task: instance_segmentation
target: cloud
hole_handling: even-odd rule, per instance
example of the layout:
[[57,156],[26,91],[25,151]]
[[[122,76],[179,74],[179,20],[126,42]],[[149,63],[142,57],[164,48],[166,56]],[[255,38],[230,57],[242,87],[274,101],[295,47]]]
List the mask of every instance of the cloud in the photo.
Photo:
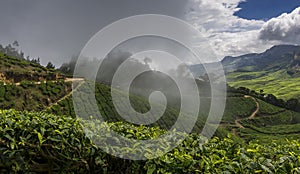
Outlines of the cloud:
[[239,9],[238,4],[245,0],[189,0],[187,7],[188,12],[186,15],[186,20],[198,29],[202,34],[204,36],[209,39],[211,47],[215,50],[220,59],[226,56],[236,56],[249,53],[258,52],[262,52],[274,45],[281,44],[300,44],[300,7],[297,8],[289,14],[285,13],[275,18],[273,18],[266,22],[262,20],[251,20],[240,18],[234,15]]
[[259,38],[263,40],[274,41],[281,41],[285,43],[298,44],[300,44],[300,7],[299,7],[295,9],[295,10],[288,14],[289,13],[284,13],[278,17],[277,18],[273,18],[266,22],[261,29],[259,33]]
[[265,22],[261,20],[250,20],[239,18],[233,14],[241,9],[237,6],[244,0],[189,0],[187,7],[188,12],[186,16],[187,21],[197,28],[202,34],[204,36],[209,39],[211,47],[215,50],[217,55],[221,59],[226,56],[236,56],[252,52],[261,52],[270,47],[275,43],[259,39],[259,32]]
[[240,18],[234,15],[235,12],[239,11],[238,4],[244,0],[190,0],[187,6],[189,11],[186,16],[187,20],[195,26],[200,29],[205,30],[211,32],[238,32],[251,30],[260,29],[264,22],[260,20],[249,20]]

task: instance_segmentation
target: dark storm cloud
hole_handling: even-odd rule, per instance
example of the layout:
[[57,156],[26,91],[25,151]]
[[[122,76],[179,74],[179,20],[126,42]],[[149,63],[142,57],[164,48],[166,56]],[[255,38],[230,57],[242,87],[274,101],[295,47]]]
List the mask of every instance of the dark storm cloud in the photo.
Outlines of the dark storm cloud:
[[93,0],[7,0],[2,0],[0,4],[0,43],[5,45],[14,41],[18,40],[20,44],[20,48],[26,53],[33,57],[40,56],[43,64],[50,60],[58,66],[69,60],[71,56],[77,54],[89,39],[102,28],[115,21],[122,18],[140,14],[162,14],[182,18],[184,15],[184,8],[187,1],[181,0]]

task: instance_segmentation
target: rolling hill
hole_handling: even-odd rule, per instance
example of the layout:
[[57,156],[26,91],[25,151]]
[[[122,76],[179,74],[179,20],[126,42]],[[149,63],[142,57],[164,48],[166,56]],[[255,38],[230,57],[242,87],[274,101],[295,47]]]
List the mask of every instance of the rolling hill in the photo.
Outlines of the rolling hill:
[[[210,106],[209,91],[199,92],[205,96],[201,98],[200,113],[192,133],[186,139],[181,145],[159,158],[145,161],[124,160],[107,154],[86,137],[80,119],[75,114],[72,97],[74,91],[71,91],[71,80],[57,79],[57,72],[29,62],[2,54],[0,64],[2,75],[0,87],[0,172],[6,173],[10,171],[30,173],[61,172],[104,172],[132,173],[132,171],[145,173],[157,171],[179,173],[183,171],[190,173],[200,173],[204,172],[217,173],[224,171],[236,173],[259,173],[276,172],[287,173],[291,171],[298,171],[300,164],[299,151],[300,113],[276,106],[266,102],[255,96],[246,95],[243,90],[228,88],[226,108],[220,126],[210,122],[209,126],[215,127],[219,126],[213,138],[208,141],[199,134],[203,129]],[[99,110],[105,122],[99,121],[91,124],[92,127],[99,126],[106,129],[110,128],[127,137],[138,139],[150,139],[157,138],[173,125],[177,118],[179,113],[178,103],[172,103],[168,105],[163,115],[156,123],[146,126],[127,123],[116,110],[112,102],[111,91],[113,90],[121,97],[126,96],[124,92],[103,83],[95,83],[95,97],[98,107],[94,108],[89,105],[90,100],[85,100],[94,82],[73,79],[76,84],[76,89],[81,91],[80,95],[82,103],[76,103],[76,107],[80,108],[78,115],[88,113],[97,118],[97,110]],[[130,93],[130,101],[133,108],[137,111],[143,113],[147,112],[151,108],[147,99],[148,94],[136,93]],[[298,79],[293,59],[289,59],[290,63],[278,69],[261,67],[257,72],[266,71],[267,74],[278,73],[284,70],[293,79]],[[137,147],[126,147],[122,153],[126,154],[130,151],[140,150],[138,144]],[[227,76],[236,73],[250,73],[244,70],[227,71]],[[236,63],[240,68],[251,66],[245,63]],[[206,82],[198,81],[199,88],[203,87]],[[117,147],[103,144],[102,146],[113,149]],[[159,147],[169,146],[163,141]],[[188,113],[184,113],[185,119],[189,119]],[[288,71],[293,69],[295,73],[291,75]],[[178,130],[180,134],[185,130]],[[23,78],[14,78],[18,75]],[[206,142],[203,146],[199,146],[204,142]],[[162,107],[157,103],[158,108]]]
[[[237,87],[246,87],[257,92],[262,92],[266,94],[272,94],[281,99],[287,100],[293,98],[300,99],[300,53],[300,46],[286,45],[278,45],[269,49],[262,53],[253,53],[240,56],[236,57],[225,57],[221,62],[223,66],[226,73],[227,82],[230,86]],[[194,65],[190,67],[196,76],[203,76],[205,72],[202,65]],[[214,67],[214,63],[211,63],[204,66]]]
[[53,69],[49,69],[37,63],[28,61],[24,59],[18,58],[13,57],[2,53],[1,51],[0,53],[0,81],[7,83],[18,83],[22,81],[45,81],[63,79],[64,77],[62,74]]
[[227,72],[227,79],[229,84],[235,87],[239,87],[242,86],[247,87],[258,92],[262,90],[265,94],[273,94],[279,98],[286,100],[293,98],[300,99],[300,91],[299,87],[300,83],[299,72],[300,72],[299,63],[299,58],[300,48],[299,46],[279,45],[280,46],[275,46],[263,53],[259,54],[253,54],[237,57],[229,57],[225,58],[222,62]]
[[64,82],[64,76],[53,69],[49,69],[44,67],[37,63],[31,62],[21,58],[17,58],[4,54],[0,52],[0,109],[15,109],[19,111],[27,110],[28,111],[40,111],[44,109],[64,96],[71,92],[71,88],[72,82]]

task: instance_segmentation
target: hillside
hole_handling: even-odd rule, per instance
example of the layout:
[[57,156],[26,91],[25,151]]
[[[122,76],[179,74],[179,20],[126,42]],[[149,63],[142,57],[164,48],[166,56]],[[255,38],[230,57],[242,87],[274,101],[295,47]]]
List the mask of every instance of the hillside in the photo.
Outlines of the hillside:
[[[272,105],[262,100],[239,93],[230,92],[228,95],[225,111],[220,125],[215,135],[221,137],[225,137],[229,132],[247,141],[258,139],[266,140],[260,142],[268,142],[265,136],[269,136],[268,140],[276,136],[276,129],[280,128],[282,137],[291,139],[298,138],[298,132],[292,129],[294,127],[296,128],[300,122],[300,114],[283,108]],[[98,107],[101,114],[105,121],[111,122],[120,121],[124,121],[116,111],[112,102],[110,92],[111,88],[108,86],[100,83],[96,85],[96,98]],[[70,115],[75,117],[72,98],[71,95],[63,100],[60,101],[47,110],[48,113],[54,113],[60,115]],[[154,124],[149,126],[158,126],[163,129],[168,129],[173,125],[177,118],[179,109],[169,107],[165,112],[163,117]],[[132,106],[138,111],[144,113],[149,109],[149,104],[146,99],[143,98],[136,95],[131,95]],[[209,107],[204,110],[201,110],[198,121],[197,121],[193,131],[199,133],[202,131],[204,123],[208,113]],[[81,111],[90,113],[96,108],[80,108]],[[209,105],[204,103],[207,100],[202,100],[203,109]],[[88,84],[83,85],[79,88],[89,88]],[[77,107],[83,106],[83,104],[78,103]],[[272,134],[268,133],[274,129]],[[120,95],[124,95],[120,90]],[[277,137],[276,139],[281,139]]]
[[275,71],[282,70],[291,71],[293,68],[295,73],[288,72],[292,75],[297,76],[299,61],[300,50],[300,46],[286,45],[278,45],[269,49],[262,53],[256,53],[248,54],[236,57],[225,57],[222,61],[222,63],[226,72],[232,72],[237,71],[241,72],[248,71]]
[[[291,126],[297,126],[298,122],[298,114],[294,112],[270,104],[257,98],[249,97],[237,90],[233,90],[228,93],[225,111],[219,128],[215,135],[225,137],[229,131],[247,141],[254,138],[246,133],[250,127],[252,132],[256,132],[250,135],[267,135],[268,133],[255,128],[263,129],[267,126],[266,130],[271,129],[270,126],[281,126],[283,133],[290,134]],[[35,111],[39,111],[43,110],[53,114],[70,116],[74,118],[76,117],[73,104],[71,88],[71,81],[67,80],[40,82],[31,82],[26,79],[19,83],[0,83],[0,109],[15,109],[20,111],[24,110]],[[111,90],[116,91],[120,97],[125,96],[123,92],[101,83],[96,83],[95,94],[98,108],[82,108],[82,106],[91,106],[84,100],[85,104],[77,103],[77,107],[81,109],[79,115],[86,113],[98,117],[96,110],[99,109],[100,113],[104,120],[110,122],[125,121],[117,112],[111,98]],[[166,110],[161,118],[151,126],[158,126],[164,129],[170,129],[177,119],[179,112],[180,103],[174,101],[174,97],[170,92],[170,85],[171,81],[164,80],[164,90],[172,101],[168,105]],[[203,89],[200,92],[201,103],[199,117],[192,132],[202,132],[203,127],[207,117],[210,107],[210,102],[209,91],[206,90],[208,84],[200,81],[196,83]],[[33,66],[27,61],[3,55],[2,59],[11,65],[9,69],[10,72],[34,72],[34,67],[40,67],[41,74],[55,71],[37,65]],[[142,87],[147,86],[148,93],[143,94],[141,91],[130,95],[131,106],[137,111],[143,113],[149,111],[150,107],[147,96],[150,91],[151,87],[142,83],[138,80],[134,87]],[[91,87],[91,82],[78,80],[77,89],[80,89],[82,96],[86,95]],[[277,120],[277,125],[268,125],[266,118]],[[165,77],[158,74],[158,77],[165,79]],[[295,116],[291,120],[291,114]],[[156,83],[155,88],[159,89]],[[156,78],[157,75],[151,74]],[[11,63],[15,61],[20,63]],[[285,124],[287,129],[283,127]],[[131,113],[126,114],[131,115]]]
[[[218,173],[226,171],[234,173],[287,173],[291,171],[299,172],[300,165],[298,152],[300,127],[300,113],[276,106],[261,100],[262,94],[254,93],[245,88],[234,89],[229,87],[227,97],[225,112],[220,125],[213,123],[207,124],[210,129],[219,126],[212,139],[207,141],[204,137],[199,134],[203,129],[210,107],[211,98],[209,89],[209,84],[205,81],[197,80],[197,84],[200,89],[200,114],[192,132],[180,146],[160,157],[152,160],[140,161],[124,160],[104,153],[99,147],[115,150],[116,146],[108,146],[104,143],[95,145],[85,134],[82,126],[89,126],[93,128],[112,129],[127,137],[137,139],[153,139],[163,134],[175,124],[179,114],[180,106],[170,87],[171,82],[157,74],[150,74],[154,78],[165,83],[145,84],[138,80],[133,87],[138,88],[148,87],[144,94],[142,89],[130,94],[130,103],[135,110],[142,113],[149,111],[150,107],[148,100],[148,96],[153,89],[161,89],[167,93],[167,99],[171,99],[162,117],[156,122],[146,126],[127,123],[116,110],[111,97],[112,89],[120,97],[127,96],[124,92],[101,83],[95,83],[95,97],[98,108],[93,108],[86,98],[93,86],[93,82],[82,79],[58,79],[53,77],[55,71],[27,61],[3,55],[1,65],[4,74],[13,74],[12,79],[5,75],[0,84],[0,172],[5,173],[9,171],[25,171],[25,173],[39,173],[52,172],[61,173],[84,172],[88,171],[102,173],[110,172],[125,173],[160,173],[179,173],[183,171],[189,173]],[[72,98],[74,92],[71,88],[71,81],[75,85],[75,89],[80,91],[80,98],[83,103],[76,103],[79,112],[75,114],[74,105]],[[85,123],[79,116],[86,115],[93,116],[95,122]],[[138,146],[124,148],[124,156],[130,152],[140,150]],[[183,130],[176,130],[179,135],[183,135],[185,120],[190,118],[188,113],[184,113],[185,119],[182,120]],[[97,109],[99,110],[104,122],[98,120]],[[162,148],[170,146],[164,142],[159,142]],[[163,108],[158,102],[157,105],[158,109]],[[14,78],[18,73],[22,78]],[[199,146],[202,142],[206,142],[203,146]],[[290,78],[297,79],[296,75]],[[231,75],[238,72],[230,72]],[[26,76],[27,72],[32,75]],[[282,69],[277,71],[286,71]]]
[[277,97],[286,100],[293,98],[300,99],[300,87],[299,89],[300,81],[300,71],[299,64],[300,46],[279,45],[281,46],[275,46],[263,53],[257,54],[250,54],[238,57],[227,57],[223,59],[222,63],[224,67],[227,72],[227,77],[228,83],[232,86],[239,87],[243,86],[259,92],[261,91],[266,94],[273,94]]
[[[262,53],[253,53],[240,56],[234,57],[229,56],[224,58],[221,62],[224,68],[226,75],[227,81],[230,86],[237,87],[246,87],[259,93],[269,94],[273,94],[278,98],[286,100],[293,98],[300,99],[300,46],[286,45],[278,45],[269,49]],[[192,65],[191,69],[196,76],[200,76],[201,79],[205,74],[205,70],[203,65]],[[213,69],[214,69],[216,63],[209,63],[204,65]]]
[[[119,149],[124,156],[142,149],[139,145],[133,147],[122,144],[123,149],[118,148],[121,142],[114,139],[114,146],[108,145],[104,141],[100,141],[97,146],[85,135],[82,122],[80,120],[69,117],[59,117],[56,115],[41,113],[19,112],[12,110],[4,111],[0,110],[0,173],[125,173],[188,173],[299,173],[300,162],[299,153],[299,146],[300,142],[297,140],[274,140],[270,141],[266,144],[262,144],[258,141],[253,141],[247,144],[237,141],[230,135],[222,139],[215,137],[207,141],[200,134],[191,134],[185,139],[183,143],[174,149],[158,158],[138,161],[121,159],[103,152],[101,148],[113,150]],[[165,131],[158,128],[151,128],[144,126],[136,126],[119,122],[109,123],[90,122],[86,124],[99,128],[105,129],[112,129],[122,135],[129,138],[133,138],[137,140],[154,139],[165,133]],[[163,148],[168,148],[169,143],[159,141],[157,146]],[[158,153],[157,151],[149,148],[148,155]],[[183,135],[179,131],[175,135]]]
[[24,59],[12,57],[7,55],[0,52],[0,81],[7,83],[16,83],[27,80],[28,81],[47,81],[51,80],[64,79],[63,75],[59,73],[53,69],[48,69],[44,67],[37,63],[31,62]]
[[[91,115],[98,116],[96,109],[99,109],[101,116],[105,121],[112,122],[121,121],[125,121],[118,113],[115,108],[114,103],[113,105],[111,94],[111,90],[115,90],[121,98],[127,95],[121,91],[116,90],[118,89],[113,89],[109,86],[101,83],[97,83],[95,87],[95,95],[98,107],[99,108],[83,108],[83,106],[93,106],[90,104],[86,104],[76,103],[76,107],[78,107],[80,112],[76,114],[81,115],[85,115],[85,113],[89,113]],[[73,104],[72,96],[69,96],[62,100],[61,100],[56,104],[47,109],[47,113],[52,113],[60,115],[66,115],[76,117],[76,116]],[[155,123],[149,126],[159,126],[164,129],[168,129],[172,127],[177,119],[179,112],[178,108],[175,108],[171,106],[167,106],[165,111],[162,117]],[[131,105],[137,112],[144,113],[148,112],[150,108],[149,102],[145,98],[131,93],[130,97]],[[91,85],[90,82],[85,82],[84,84],[78,87],[80,91],[80,95],[85,99],[84,95],[88,95],[88,89],[91,89]],[[201,115],[195,127],[194,126],[194,131],[198,132],[202,130],[204,125],[205,117],[203,112]],[[158,104],[157,106],[158,108],[163,107]],[[89,101],[82,101],[83,102],[91,102]],[[156,116],[154,112],[154,116]],[[131,114],[127,113],[129,115]]]
[[15,109],[19,111],[40,111],[44,109],[57,101],[66,95],[71,92],[71,87],[72,83],[64,81],[64,76],[53,69],[49,69],[44,67],[37,63],[28,61],[27,60],[6,55],[0,52],[0,109]]

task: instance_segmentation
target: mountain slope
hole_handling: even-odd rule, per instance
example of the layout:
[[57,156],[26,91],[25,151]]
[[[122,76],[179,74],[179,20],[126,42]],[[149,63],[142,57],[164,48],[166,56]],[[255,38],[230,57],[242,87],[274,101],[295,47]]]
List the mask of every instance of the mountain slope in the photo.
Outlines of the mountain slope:
[[49,105],[55,102],[64,96],[71,92],[71,82],[64,82],[64,76],[60,74],[53,69],[49,69],[40,65],[39,63],[31,62],[21,58],[17,58],[4,54],[0,52],[0,109],[15,109],[21,111],[25,110],[34,111],[40,111],[44,109]]
[[57,72],[53,69],[48,69],[36,63],[28,61],[24,59],[12,57],[0,52],[0,81],[7,83],[17,83],[25,80],[30,81],[56,80],[63,78],[63,75]]
[[275,46],[263,53],[259,54],[250,54],[238,57],[229,57],[225,58],[222,62],[227,73],[227,78],[228,82],[231,86],[238,87],[243,86],[249,88],[258,92],[262,92],[268,94],[273,94],[279,98],[287,100],[293,98],[300,99],[300,69],[299,64],[300,46],[279,45],[281,46]]
[[[246,87],[257,92],[262,92],[266,94],[273,94],[277,97],[286,100],[293,98],[300,99],[300,46],[286,45],[279,45],[271,48],[262,53],[256,53],[248,54],[236,57],[225,57],[221,62],[224,68],[226,75],[227,80],[230,86],[237,87]],[[205,73],[203,65],[194,65],[190,67],[196,76],[203,76]],[[216,67],[214,63],[205,64],[205,65],[212,68]]]
[[223,65],[226,72],[232,72],[236,71],[240,72],[259,71],[269,71],[288,70],[295,68],[297,65],[298,67],[300,51],[300,46],[286,45],[278,45],[269,49],[262,53],[258,53],[248,54],[237,57],[225,57],[221,62]]

